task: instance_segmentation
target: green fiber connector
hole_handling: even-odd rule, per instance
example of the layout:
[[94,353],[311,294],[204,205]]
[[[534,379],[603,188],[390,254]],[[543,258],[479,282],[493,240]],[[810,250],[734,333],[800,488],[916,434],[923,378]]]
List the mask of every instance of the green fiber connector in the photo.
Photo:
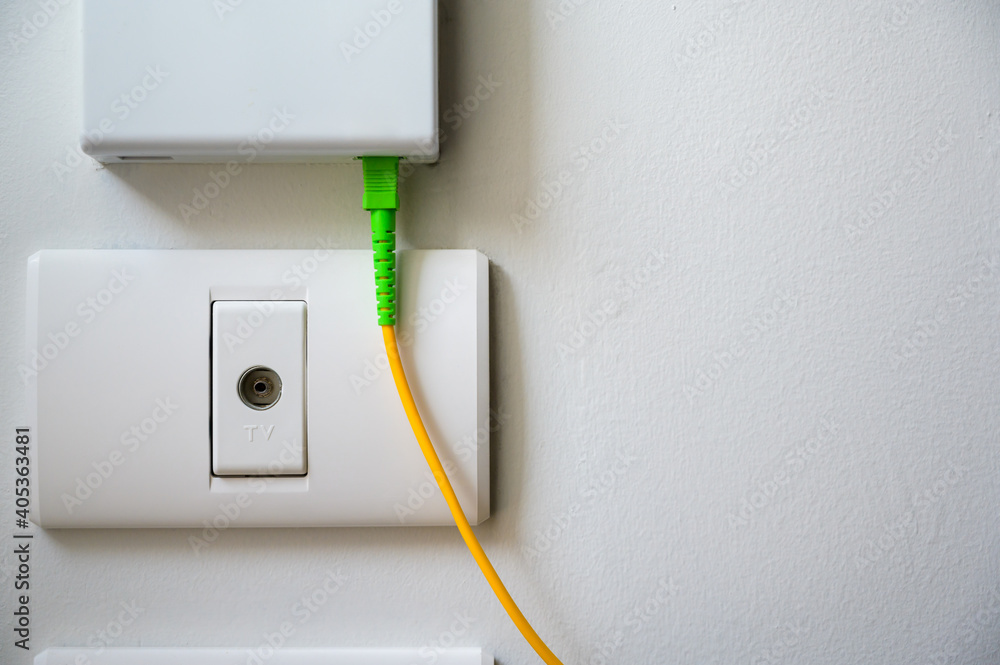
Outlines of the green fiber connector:
[[363,157],[364,189],[363,208],[370,211],[375,210],[399,210],[398,183],[398,157]]
[[364,185],[363,208],[371,212],[371,217],[378,318],[380,326],[395,325],[396,305],[395,234],[395,218],[399,203],[397,187],[399,158],[395,157],[363,157]]

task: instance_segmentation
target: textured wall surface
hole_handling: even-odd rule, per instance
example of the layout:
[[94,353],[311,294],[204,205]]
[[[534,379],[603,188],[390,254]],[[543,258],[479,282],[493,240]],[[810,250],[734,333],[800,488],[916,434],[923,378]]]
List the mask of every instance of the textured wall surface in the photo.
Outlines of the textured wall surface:
[[[993,2],[808,3],[710,0],[697,3],[441,0],[442,160],[405,181],[400,241],[407,247],[480,249],[492,259],[494,404],[500,424],[495,436],[495,514],[477,533],[526,613],[566,663],[1000,663],[1000,332],[997,311],[1000,282],[1000,10]],[[295,624],[288,645],[425,645],[428,665],[438,644],[483,645],[506,664],[537,662],[493,599],[453,529],[229,530],[196,556],[187,539],[198,531],[36,532],[31,574],[32,654],[14,648],[10,629],[0,636],[0,662],[20,665],[46,646],[82,644],[260,646],[287,620]],[[2,610],[6,627],[13,615],[13,429],[25,419],[25,397],[15,369],[23,359],[25,258],[41,248],[310,248],[321,242],[351,248],[368,246],[359,167],[251,165],[195,215],[182,215],[215,167],[130,165],[106,169],[71,156],[79,114],[79,2],[4,1],[0,15],[0,257],[0,442]],[[304,617],[297,603],[325,583],[337,591]]]

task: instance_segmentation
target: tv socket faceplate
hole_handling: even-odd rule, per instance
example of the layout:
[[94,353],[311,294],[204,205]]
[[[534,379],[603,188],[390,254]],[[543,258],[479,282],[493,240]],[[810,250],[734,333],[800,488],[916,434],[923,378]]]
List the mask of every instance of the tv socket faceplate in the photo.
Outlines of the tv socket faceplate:
[[[29,259],[28,349],[19,371],[28,387],[34,482],[33,521],[44,527],[165,527],[443,525],[453,522],[409,427],[391,377],[376,315],[370,250],[257,251],[42,250]],[[399,310],[397,332],[413,392],[469,520],[477,524],[489,516],[489,460],[488,261],[472,250],[400,251],[398,256]]]

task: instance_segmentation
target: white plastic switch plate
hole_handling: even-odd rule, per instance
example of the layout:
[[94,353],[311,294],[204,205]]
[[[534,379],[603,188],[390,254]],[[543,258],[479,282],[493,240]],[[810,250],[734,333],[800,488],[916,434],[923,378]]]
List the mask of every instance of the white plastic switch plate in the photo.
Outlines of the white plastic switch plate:
[[218,476],[263,476],[304,475],[306,471],[305,420],[306,309],[304,301],[217,301],[212,304],[212,437],[213,471]]
[[[249,526],[450,525],[450,515],[414,439],[393,384],[376,315],[371,251],[312,250],[234,251],[55,250],[36,253],[28,262],[28,352],[18,371],[27,383],[29,423],[33,431],[33,521],[44,527],[193,527],[215,529]],[[489,437],[493,424],[489,408],[488,262],[479,252],[464,250],[400,251],[398,261],[399,305],[398,338],[413,391],[470,522],[477,524],[489,516]],[[213,400],[238,400],[232,378],[247,365],[271,363],[291,385],[299,382],[292,357],[304,352],[304,475],[226,476],[213,471],[213,438],[228,436],[226,411],[213,412]],[[229,376],[213,387],[213,358],[222,362],[218,326],[213,336],[213,310],[236,316],[235,335],[243,341]],[[256,463],[224,454],[215,461],[256,470]],[[234,425],[275,426],[274,437],[281,423],[243,419]],[[287,402],[298,413],[295,395],[284,392],[276,406]],[[289,359],[269,355],[281,345]],[[301,335],[293,318],[306,326]]]
[[360,155],[400,155],[419,162],[435,161],[438,157],[436,0],[256,0],[252,2],[189,0],[83,0],[83,105],[82,150],[101,161],[111,163],[124,161],[225,162],[232,171],[252,162],[305,162],[346,161]]
[[[50,648],[34,658],[34,665],[77,665],[84,662],[93,665],[244,665],[248,662],[255,662],[253,649],[199,648],[119,648],[97,649],[71,648]],[[275,649],[266,659],[267,665],[408,665],[423,660],[426,649]],[[494,665],[493,657],[479,648],[454,648],[434,650],[435,662],[439,665]]]

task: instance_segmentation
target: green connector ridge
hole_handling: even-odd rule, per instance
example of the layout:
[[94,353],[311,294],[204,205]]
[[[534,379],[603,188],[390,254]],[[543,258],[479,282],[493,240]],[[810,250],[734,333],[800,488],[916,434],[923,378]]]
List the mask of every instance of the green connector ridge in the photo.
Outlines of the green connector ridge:
[[380,326],[395,325],[396,303],[395,239],[395,210],[378,210],[371,210],[372,230],[378,318]]
[[362,157],[365,188],[362,208],[371,212],[372,238],[375,274],[378,320],[380,326],[395,326],[396,310],[395,230],[396,211],[399,206],[398,187],[398,169],[399,157]]

